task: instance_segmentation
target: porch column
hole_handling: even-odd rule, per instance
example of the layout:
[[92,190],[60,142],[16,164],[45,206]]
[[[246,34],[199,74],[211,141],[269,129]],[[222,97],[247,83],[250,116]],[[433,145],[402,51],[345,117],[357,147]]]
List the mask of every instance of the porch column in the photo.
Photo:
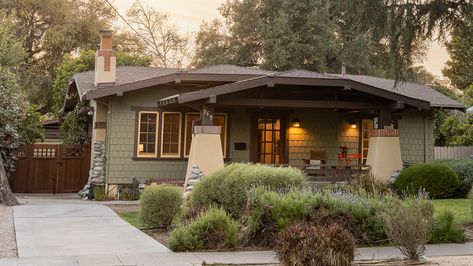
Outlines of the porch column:
[[374,129],[369,132],[369,146],[367,159],[367,163],[371,168],[371,174],[378,180],[384,182],[388,181],[392,175],[396,170],[402,170],[402,163],[400,146],[399,135],[399,129]]
[[213,106],[204,105],[202,108],[200,117],[201,125],[193,125],[192,139],[190,149],[185,181],[184,188],[186,188],[191,171],[193,166],[197,166],[206,176],[224,167],[222,147],[220,135],[222,127],[213,125]]

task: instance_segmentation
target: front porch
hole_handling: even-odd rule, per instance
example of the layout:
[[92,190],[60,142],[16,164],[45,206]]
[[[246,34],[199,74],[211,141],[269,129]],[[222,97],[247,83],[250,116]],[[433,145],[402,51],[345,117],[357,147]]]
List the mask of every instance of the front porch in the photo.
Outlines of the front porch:
[[[375,129],[400,129],[397,134],[401,139],[402,161],[429,161],[432,147],[431,134],[432,126],[428,102],[407,97],[393,92],[359,83],[320,74],[314,76],[302,71],[294,71],[285,76],[271,75],[250,79],[200,90],[187,92],[163,98],[158,101],[158,108],[164,111],[170,110],[177,111],[185,107],[201,110],[200,122],[211,126],[214,113],[228,113],[229,128],[224,130],[229,133],[228,140],[224,143],[228,162],[235,162],[239,161],[299,167],[316,179],[345,180],[354,175],[366,172],[370,167],[366,165],[369,145],[369,132]],[[344,152],[339,149],[345,147]]]

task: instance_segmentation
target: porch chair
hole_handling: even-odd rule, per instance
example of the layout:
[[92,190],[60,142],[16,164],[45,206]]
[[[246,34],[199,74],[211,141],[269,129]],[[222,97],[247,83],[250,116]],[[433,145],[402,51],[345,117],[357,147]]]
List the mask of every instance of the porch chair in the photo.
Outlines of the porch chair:
[[309,159],[303,159],[305,165],[325,165],[326,161],[326,156],[325,151],[319,151],[311,150],[309,155]]

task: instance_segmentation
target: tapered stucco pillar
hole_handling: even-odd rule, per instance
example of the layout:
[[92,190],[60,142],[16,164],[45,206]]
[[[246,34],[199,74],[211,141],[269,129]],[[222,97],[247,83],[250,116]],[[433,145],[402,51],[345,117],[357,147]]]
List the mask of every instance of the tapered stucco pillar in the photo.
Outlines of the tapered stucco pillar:
[[192,168],[194,165],[200,168],[205,175],[208,175],[224,167],[222,147],[220,136],[221,130],[221,126],[194,126],[193,130],[192,139],[189,156],[184,187],[186,187]]
[[395,170],[402,170],[402,163],[399,136],[399,129],[373,129],[370,133],[367,161],[366,163],[371,167],[371,174],[378,180],[384,182],[388,181]]

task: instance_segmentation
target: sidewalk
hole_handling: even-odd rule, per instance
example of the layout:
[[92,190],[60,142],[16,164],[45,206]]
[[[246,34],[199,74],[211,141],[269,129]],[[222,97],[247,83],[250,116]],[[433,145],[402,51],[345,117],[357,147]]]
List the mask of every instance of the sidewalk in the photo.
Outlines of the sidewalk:
[[[32,265],[36,266],[63,265],[79,266],[130,265],[188,266],[195,265],[201,265],[203,263],[239,264],[246,265],[250,264],[257,265],[276,265],[278,261],[273,251],[248,251],[246,252],[212,252],[166,253],[147,253],[91,255],[66,256],[52,257],[38,257],[18,258],[0,259],[0,266],[21,266]],[[428,245],[426,248],[426,258],[431,258],[447,256],[473,256],[473,241],[465,244],[454,244]],[[402,254],[394,247],[375,247],[371,248],[358,248],[356,252],[356,261],[375,260],[379,260],[393,258],[403,258]],[[473,265],[473,259],[469,261],[460,265]]]
[[54,199],[34,198],[29,200],[28,205],[14,206],[14,218],[18,255],[21,259],[29,257],[55,257],[98,254],[121,254],[150,253],[170,253],[169,249],[134,227],[122,219],[108,207],[93,202],[70,199]]

